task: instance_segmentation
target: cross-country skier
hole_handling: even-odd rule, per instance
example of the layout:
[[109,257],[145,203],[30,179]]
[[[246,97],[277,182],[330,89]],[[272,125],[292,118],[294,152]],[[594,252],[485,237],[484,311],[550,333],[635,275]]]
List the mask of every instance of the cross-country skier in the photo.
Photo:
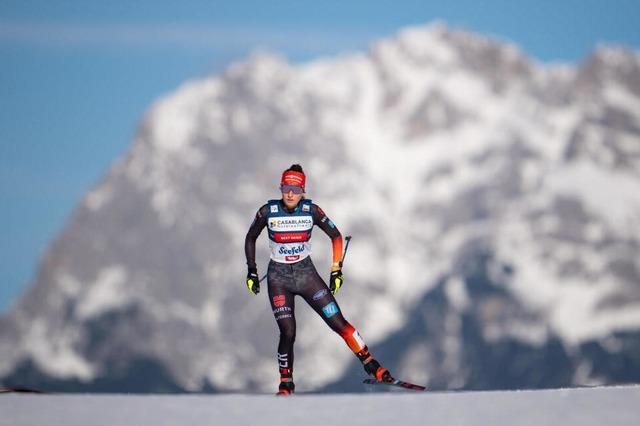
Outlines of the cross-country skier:
[[[280,333],[277,357],[280,375],[279,395],[289,395],[294,392],[293,371],[293,350],[296,328],[294,305],[294,296],[299,295],[320,315],[330,328],[340,335],[362,363],[366,372],[380,381],[392,381],[390,373],[373,358],[359,333],[344,317],[334,296],[343,284],[343,275],[341,271],[342,237],[337,228],[320,207],[305,198],[305,175],[301,166],[296,163],[283,172],[280,185],[282,199],[269,201],[258,210],[246,236],[245,247],[248,269],[246,283],[250,292],[257,295],[261,289],[255,258],[255,242],[263,228],[267,227],[271,252],[267,275],[269,299]],[[319,227],[332,239],[333,259],[328,288],[316,270],[310,257],[311,251],[310,238],[314,224]]]

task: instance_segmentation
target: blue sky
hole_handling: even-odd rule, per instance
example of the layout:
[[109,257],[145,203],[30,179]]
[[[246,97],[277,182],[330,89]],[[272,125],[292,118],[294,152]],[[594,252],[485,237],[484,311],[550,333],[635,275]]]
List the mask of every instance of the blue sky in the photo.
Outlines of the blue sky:
[[492,1],[274,1],[163,1],[159,0],[115,1],[25,1],[1,0],[0,13],[0,312],[10,306],[34,277],[40,256],[64,225],[81,196],[97,182],[109,166],[129,145],[138,121],[151,102],[189,78],[217,72],[256,49],[279,51],[295,63],[320,56],[365,49],[370,41],[393,34],[402,27],[441,20],[453,26],[489,34],[513,42],[530,55],[543,62],[578,62],[599,42],[623,44],[640,51],[640,0]]

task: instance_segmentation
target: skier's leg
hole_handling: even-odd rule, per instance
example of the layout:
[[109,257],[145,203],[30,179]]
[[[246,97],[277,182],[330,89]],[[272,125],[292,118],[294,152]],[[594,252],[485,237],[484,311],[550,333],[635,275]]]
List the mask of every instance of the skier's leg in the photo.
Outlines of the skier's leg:
[[280,332],[277,357],[280,376],[279,394],[289,394],[293,393],[295,387],[293,383],[293,369],[294,353],[293,349],[296,333],[296,325],[294,311],[294,294],[287,289],[287,281],[292,279],[290,274],[286,274],[285,265],[270,265],[268,272],[268,291],[271,307]]
[[370,353],[364,341],[357,330],[344,317],[335,299],[309,259],[308,265],[305,265],[303,276],[296,274],[296,280],[304,279],[304,285],[298,287],[303,289],[300,294],[305,300],[323,319],[330,328],[342,337],[345,342],[363,364],[366,372],[374,377],[378,380],[384,380],[390,376],[387,370],[379,364]]

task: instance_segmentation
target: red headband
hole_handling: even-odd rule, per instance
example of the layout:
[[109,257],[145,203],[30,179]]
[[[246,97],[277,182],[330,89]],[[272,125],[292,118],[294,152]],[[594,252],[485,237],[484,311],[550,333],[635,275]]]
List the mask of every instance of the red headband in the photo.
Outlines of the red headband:
[[291,170],[288,170],[283,172],[281,180],[281,185],[287,185],[301,187],[304,191],[305,187],[305,182],[306,178],[304,173]]

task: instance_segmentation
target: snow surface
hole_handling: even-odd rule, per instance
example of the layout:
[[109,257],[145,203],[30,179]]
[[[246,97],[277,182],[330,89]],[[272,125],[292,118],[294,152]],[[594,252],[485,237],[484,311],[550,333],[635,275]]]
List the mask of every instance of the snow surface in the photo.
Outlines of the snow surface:
[[412,393],[400,392],[373,394],[300,394],[290,398],[281,398],[270,395],[246,395],[242,394],[210,395],[8,395],[0,396],[0,425],[58,425],[73,426],[96,425],[220,425],[304,425],[309,426],[418,424],[447,425],[564,425],[630,425],[635,423],[640,413],[640,385],[622,387],[521,391],[438,393]]

